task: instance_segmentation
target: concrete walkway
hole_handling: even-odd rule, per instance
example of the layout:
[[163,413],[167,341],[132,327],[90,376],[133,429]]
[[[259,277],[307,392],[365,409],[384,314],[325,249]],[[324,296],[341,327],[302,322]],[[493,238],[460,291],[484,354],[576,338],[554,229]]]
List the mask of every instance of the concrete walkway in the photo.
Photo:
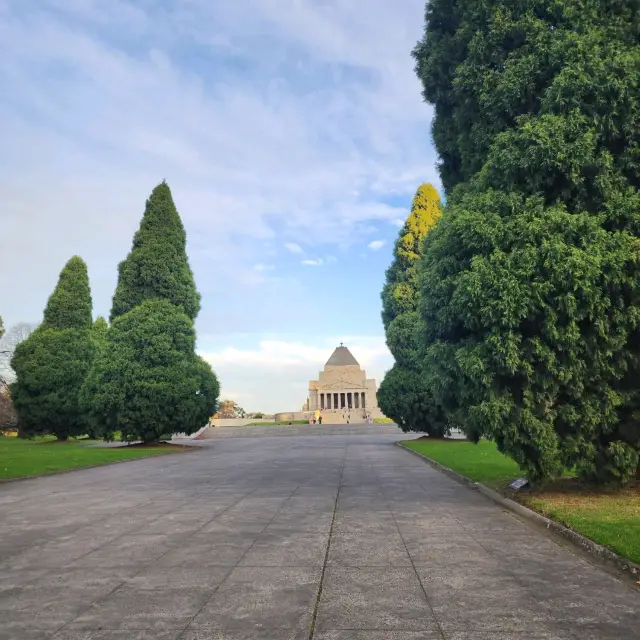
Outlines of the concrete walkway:
[[640,638],[640,593],[515,519],[490,502],[435,471],[411,454],[393,446],[394,435],[372,434],[363,429],[360,436],[210,439],[190,452],[39,479],[0,485],[0,640],[297,640],[436,640],[629,640]]

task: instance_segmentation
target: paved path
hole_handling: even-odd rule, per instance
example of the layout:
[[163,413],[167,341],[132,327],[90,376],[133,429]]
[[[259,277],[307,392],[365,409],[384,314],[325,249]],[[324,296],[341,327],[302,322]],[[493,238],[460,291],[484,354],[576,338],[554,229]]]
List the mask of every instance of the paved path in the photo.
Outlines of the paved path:
[[363,433],[359,436],[268,438],[209,440],[191,452],[0,486],[0,640],[177,640],[435,640],[629,640],[640,638],[639,593],[528,527],[483,498],[430,468],[415,456],[392,445],[395,436]]

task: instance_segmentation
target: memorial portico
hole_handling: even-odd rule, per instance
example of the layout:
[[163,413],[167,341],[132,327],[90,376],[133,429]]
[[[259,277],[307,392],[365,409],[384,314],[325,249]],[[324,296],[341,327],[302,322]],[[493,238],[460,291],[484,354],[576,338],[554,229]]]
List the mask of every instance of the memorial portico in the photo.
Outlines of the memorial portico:
[[308,398],[302,411],[319,411],[323,413],[328,412],[341,414],[355,422],[366,419],[367,414],[378,417],[379,412],[376,396],[376,379],[367,379],[366,374],[348,348],[342,343],[334,351],[326,363],[317,380],[310,381]]

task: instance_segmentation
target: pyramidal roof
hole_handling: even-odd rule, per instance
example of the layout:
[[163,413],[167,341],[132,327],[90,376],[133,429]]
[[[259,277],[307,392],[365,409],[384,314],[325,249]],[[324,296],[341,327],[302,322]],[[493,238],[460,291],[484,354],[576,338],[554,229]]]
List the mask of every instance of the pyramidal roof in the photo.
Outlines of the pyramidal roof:
[[359,366],[359,364],[347,347],[346,347],[341,343],[334,351],[333,353],[324,366],[348,366],[352,365]]

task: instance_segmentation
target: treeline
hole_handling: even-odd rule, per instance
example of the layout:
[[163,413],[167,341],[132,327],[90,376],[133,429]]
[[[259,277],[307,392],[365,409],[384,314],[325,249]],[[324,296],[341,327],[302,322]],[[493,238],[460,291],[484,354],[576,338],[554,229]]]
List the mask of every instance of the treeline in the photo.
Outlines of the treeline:
[[27,438],[47,432],[63,440],[85,434],[110,440],[118,431],[124,441],[156,442],[163,435],[178,432],[192,433],[206,425],[209,417],[215,413],[219,392],[218,381],[209,364],[196,355],[194,322],[200,307],[200,299],[186,253],[186,234],[167,184],[163,182],[154,189],[146,204],[145,212],[128,256],[118,267],[118,281],[111,309],[110,324],[103,318],[92,321],[92,300],[86,264],[79,256],[72,257],[61,272],[57,286],[49,298],[41,325],[16,347],[11,362],[17,380],[10,385],[11,397],[17,414],[20,435]]
[[[433,0],[427,4],[425,33],[413,52],[425,100],[434,106],[433,134],[447,203],[431,232],[422,225],[423,242],[416,244],[407,227],[401,232],[382,296],[387,342],[397,362],[380,388],[380,407],[405,427],[440,435],[455,423],[474,441],[484,436],[494,439],[500,450],[516,460],[532,481],[540,483],[574,468],[583,479],[608,484],[626,484],[639,470],[640,434],[640,103],[640,24],[638,3],[627,0],[582,0],[467,3]],[[408,261],[403,251],[410,245],[417,246]]]

